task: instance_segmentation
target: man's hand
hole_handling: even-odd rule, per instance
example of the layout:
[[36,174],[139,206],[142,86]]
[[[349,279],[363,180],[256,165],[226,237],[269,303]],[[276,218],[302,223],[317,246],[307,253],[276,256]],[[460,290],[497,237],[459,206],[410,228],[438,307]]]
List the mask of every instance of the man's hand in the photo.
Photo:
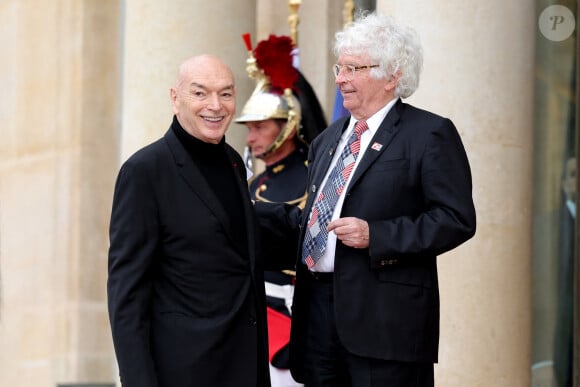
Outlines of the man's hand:
[[369,227],[367,222],[361,219],[353,217],[346,217],[344,218],[340,218],[333,221],[328,224],[327,229],[329,232],[334,231],[338,239],[347,246],[355,248],[369,248]]

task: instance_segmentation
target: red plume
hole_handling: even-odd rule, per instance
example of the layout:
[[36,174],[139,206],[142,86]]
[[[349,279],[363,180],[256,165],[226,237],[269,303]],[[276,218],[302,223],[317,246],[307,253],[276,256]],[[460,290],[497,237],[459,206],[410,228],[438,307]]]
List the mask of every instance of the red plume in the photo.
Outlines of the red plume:
[[246,46],[247,51],[252,51],[251,37],[250,33],[246,33],[242,34],[242,37]]
[[294,45],[290,37],[286,36],[280,36],[270,35],[268,39],[259,42],[254,51],[254,55],[256,59],[258,67],[269,77],[273,91],[281,93],[287,88],[293,88],[293,84],[298,80],[298,74],[292,63],[292,52]]

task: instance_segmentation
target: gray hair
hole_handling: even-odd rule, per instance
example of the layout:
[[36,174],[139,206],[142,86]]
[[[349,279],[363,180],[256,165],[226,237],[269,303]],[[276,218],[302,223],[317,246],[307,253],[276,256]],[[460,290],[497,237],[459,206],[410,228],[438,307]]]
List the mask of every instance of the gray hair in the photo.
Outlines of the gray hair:
[[370,75],[376,79],[387,78],[400,72],[400,76],[395,93],[396,97],[406,98],[412,95],[418,87],[423,63],[423,54],[418,35],[412,28],[398,24],[392,17],[375,13],[362,12],[357,14],[354,22],[335,34],[334,54],[338,57],[342,54],[351,55],[368,55],[373,62],[368,64],[379,64],[379,68],[371,68]]

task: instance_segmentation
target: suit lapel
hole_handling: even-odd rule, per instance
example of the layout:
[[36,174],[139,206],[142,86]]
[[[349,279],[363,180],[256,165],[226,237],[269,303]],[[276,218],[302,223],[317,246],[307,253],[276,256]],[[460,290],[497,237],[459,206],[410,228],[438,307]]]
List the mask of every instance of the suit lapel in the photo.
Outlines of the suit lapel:
[[230,229],[231,227],[230,220],[225,210],[212,191],[209,185],[198,168],[194,163],[181,143],[174,134],[170,128],[165,134],[165,138],[173,156],[179,174],[184,180],[189,187],[195,194],[214,214],[224,226],[227,231],[227,235],[231,235]]
[[340,121],[335,124],[336,126],[329,131],[330,135],[328,139],[321,145],[322,151],[321,158],[317,160],[312,181],[317,187],[321,184],[327,172],[343,133],[346,129],[348,122],[348,117],[343,119],[342,125]]
[[[304,209],[309,213],[317,192],[324,178],[329,167],[341,137],[348,124],[349,116],[338,120],[323,132],[326,136],[319,146],[321,150],[316,152],[320,155],[319,159],[315,160],[314,164],[309,166],[309,168],[313,173],[308,189],[309,189],[307,201]],[[305,222],[307,217],[303,217],[303,221]]]

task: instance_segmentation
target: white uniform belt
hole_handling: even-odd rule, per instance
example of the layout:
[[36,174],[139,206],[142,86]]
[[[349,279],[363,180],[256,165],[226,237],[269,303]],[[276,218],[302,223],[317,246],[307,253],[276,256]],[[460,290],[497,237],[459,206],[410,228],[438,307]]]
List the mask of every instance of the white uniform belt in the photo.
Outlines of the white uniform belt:
[[288,311],[291,311],[291,307],[294,289],[294,285],[280,285],[268,282],[265,282],[265,291],[267,296],[279,298],[284,300]]

